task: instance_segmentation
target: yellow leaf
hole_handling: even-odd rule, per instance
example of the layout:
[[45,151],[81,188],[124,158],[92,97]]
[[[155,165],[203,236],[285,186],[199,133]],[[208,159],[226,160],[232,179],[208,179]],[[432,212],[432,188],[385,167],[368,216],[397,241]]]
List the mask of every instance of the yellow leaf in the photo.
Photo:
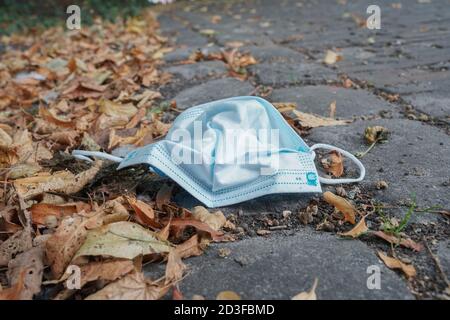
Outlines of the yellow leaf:
[[218,211],[212,214],[205,208],[201,206],[195,206],[193,212],[192,212],[194,219],[198,220],[205,223],[209,226],[216,231],[220,230],[225,224],[226,223],[226,219],[222,212]]
[[315,291],[318,284],[318,278],[315,278],[312,288],[307,292],[302,292],[294,296],[291,300],[317,300],[317,297]]
[[406,264],[395,258],[387,256],[387,255],[380,251],[378,251],[378,255],[388,268],[393,269],[399,269],[404,272],[404,273],[408,278],[416,276],[416,271],[413,265]]
[[354,229],[353,227],[350,231],[344,233],[340,233],[341,236],[356,238],[365,233],[369,230],[365,222],[365,217],[364,217],[355,225]]
[[232,291],[222,291],[217,295],[216,300],[241,300],[241,298],[236,292]]
[[324,59],[324,63],[328,65],[332,65],[341,60],[342,60],[342,56],[338,55],[338,54],[331,50],[327,50],[326,55]]
[[341,197],[336,195],[329,191],[328,191],[323,194],[323,196],[324,200],[328,203],[332,205],[339,211],[344,215],[344,220],[350,222],[351,224],[355,224],[355,218],[357,211],[352,204],[345,199]]
[[144,228],[138,224],[126,221],[122,221],[109,224],[100,228],[88,231],[86,240],[76,254],[74,258],[75,259],[81,256],[110,256],[118,258],[131,259],[141,255],[146,255],[154,253],[166,253],[172,251],[172,246],[169,242],[159,239],[157,235],[153,232]]

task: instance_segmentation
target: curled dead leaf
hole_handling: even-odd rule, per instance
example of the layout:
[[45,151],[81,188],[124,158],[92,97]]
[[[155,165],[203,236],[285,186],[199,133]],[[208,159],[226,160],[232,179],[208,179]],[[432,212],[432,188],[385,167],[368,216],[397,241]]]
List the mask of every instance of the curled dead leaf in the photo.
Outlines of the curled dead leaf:
[[323,199],[328,203],[332,205],[339,211],[344,215],[344,220],[350,222],[351,224],[355,224],[355,219],[357,212],[356,208],[348,201],[345,199],[341,197],[336,195],[329,191],[328,191],[323,194]]
[[353,228],[349,231],[342,233],[338,234],[345,237],[349,237],[356,238],[365,233],[369,230],[367,226],[365,221],[365,217],[363,217],[355,226],[354,228]]
[[388,268],[393,269],[400,269],[408,278],[415,277],[416,275],[416,271],[413,265],[403,263],[398,259],[391,257],[387,256],[387,255],[380,251],[378,251],[378,255]]
[[210,213],[205,207],[201,206],[196,206],[193,210],[192,214],[194,218],[195,219],[205,223],[209,226],[214,230],[217,231],[221,229],[225,224],[226,223],[226,219],[224,215],[221,211],[218,211],[214,213]]
[[328,157],[325,158],[321,160],[322,165],[328,173],[330,173],[335,177],[340,177],[343,175],[344,171],[343,158],[340,152],[336,151],[337,150],[333,150],[328,153]]

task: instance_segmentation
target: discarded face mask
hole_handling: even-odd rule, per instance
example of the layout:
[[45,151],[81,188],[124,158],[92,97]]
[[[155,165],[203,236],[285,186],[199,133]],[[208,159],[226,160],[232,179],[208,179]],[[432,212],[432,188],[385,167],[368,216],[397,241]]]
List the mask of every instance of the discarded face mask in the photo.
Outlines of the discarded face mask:
[[[351,183],[362,181],[365,175],[365,169],[361,162],[351,154],[339,148],[324,144],[317,144],[309,147],[285,120],[276,108],[264,99],[251,96],[243,96],[215,101],[190,108],[179,115],[175,120],[165,139],[132,151],[124,158],[115,157],[104,153],[76,150],[72,153],[80,159],[90,160],[87,156],[104,158],[120,162],[119,169],[139,164],[149,164],[151,170],[159,174],[168,176],[208,207],[216,207],[234,204],[269,194],[286,193],[305,193],[322,192],[320,183],[331,184]],[[314,162],[315,155],[314,150],[319,148],[339,151],[355,163],[360,171],[360,177],[353,179],[332,179],[319,177]]]

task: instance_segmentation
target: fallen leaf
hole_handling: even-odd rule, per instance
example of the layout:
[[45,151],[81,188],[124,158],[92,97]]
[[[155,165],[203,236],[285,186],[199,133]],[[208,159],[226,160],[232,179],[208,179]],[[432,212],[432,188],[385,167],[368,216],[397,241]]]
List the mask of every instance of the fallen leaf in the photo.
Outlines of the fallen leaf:
[[0,300],[19,300],[24,289],[25,284],[25,280],[26,272],[24,269],[20,275],[16,284],[11,287],[6,289],[0,290]]
[[86,283],[94,281],[99,280],[113,281],[131,272],[135,269],[133,261],[129,260],[108,260],[106,261],[99,261],[91,262],[87,264],[80,266],[81,276],[80,283],[80,287],[83,287]]
[[395,258],[387,256],[387,255],[380,251],[378,251],[378,255],[388,268],[393,269],[400,269],[408,278],[415,277],[416,275],[416,271],[413,265],[407,264],[406,264]]
[[339,211],[344,215],[344,221],[347,221],[351,223],[351,224],[355,224],[355,217],[357,213],[357,211],[351,203],[345,199],[341,197],[336,195],[329,191],[326,191],[323,195],[323,199],[328,203],[332,205]]
[[16,191],[22,198],[26,200],[43,193],[51,191],[69,194],[75,193],[79,191],[94,178],[102,165],[102,161],[96,161],[91,168],[76,175],[73,174],[67,171],[60,171],[53,174],[45,174],[32,177],[14,180],[14,186]]
[[180,257],[181,259],[187,258],[193,256],[199,256],[203,254],[203,251],[200,244],[199,240],[199,236],[196,234],[181,244],[177,245],[175,249]]
[[47,259],[50,264],[54,278],[59,278],[63,273],[75,254],[82,245],[87,235],[87,231],[85,225],[88,221],[78,216],[67,217],[62,220],[61,223],[55,232],[46,242],[46,255]]
[[365,128],[364,136],[366,140],[369,144],[375,143],[377,141],[385,140],[387,139],[388,131],[387,129],[381,126],[373,126]]
[[352,122],[349,120],[338,120],[331,118],[329,118],[302,112],[297,110],[297,106],[295,103],[287,102],[278,102],[272,104],[282,113],[293,113],[291,119],[300,121],[300,122],[303,127],[316,128],[314,127],[330,126],[345,125]]
[[222,291],[217,295],[216,300],[241,300],[241,298],[236,292],[232,291]]
[[146,225],[150,226],[153,228],[159,228],[160,224],[155,221],[155,214],[153,208],[149,205],[144,202],[132,197],[126,197],[126,198],[128,202],[136,213],[140,221],[141,221]]
[[205,223],[202,222],[194,219],[187,219],[175,218],[171,220],[171,226],[174,227],[184,227],[191,226],[195,228],[199,231],[207,233],[211,237],[213,241],[219,241],[222,239],[223,233],[217,231],[213,229]]
[[30,209],[32,220],[34,224],[46,225],[47,220],[49,216],[53,216],[59,219],[69,215],[72,215],[83,210],[87,212],[91,209],[91,205],[81,202],[75,203],[67,203],[62,205],[58,205],[46,203],[41,203],[32,205]]
[[32,241],[31,232],[30,228],[26,228],[20,231],[19,231],[0,244],[0,266],[4,266],[8,265],[9,261],[17,254],[26,251],[32,247]]
[[372,233],[382,239],[392,244],[396,245],[400,245],[404,247],[409,248],[413,250],[418,252],[422,250],[423,249],[423,245],[417,243],[411,239],[408,238],[406,239],[402,237],[398,237],[394,235],[390,235],[382,231],[376,231]]
[[205,207],[201,206],[197,206],[193,208],[192,214],[194,218],[195,219],[205,223],[209,226],[214,230],[217,231],[221,229],[225,224],[226,223],[226,219],[224,215],[221,211],[217,211],[217,212],[211,214]]
[[134,272],[110,284],[93,294],[87,297],[85,300],[157,300],[163,297],[169,290],[170,286],[166,285],[146,279],[142,273]]
[[340,152],[336,151],[337,150],[333,150],[328,153],[326,158],[322,159],[321,163],[324,168],[326,172],[330,173],[335,177],[340,177],[343,175],[344,171],[343,158]]
[[369,230],[365,222],[365,217],[364,217],[355,225],[356,226],[349,231],[344,233],[340,233],[338,234],[345,237],[349,237],[356,238],[365,233]]
[[44,251],[42,247],[34,247],[18,255],[8,263],[8,278],[11,285],[14,286],[23,282],[23,286],[18,295],[17,299],[22,300],[31,300],[35,294],[41,291],[41,286],[44,267],[43,261],[44,257]]
[[329,65],[333,65],[337,62],[342,60],[342,56],[338,55],[338,54],[331,50],[327,50],[324,60],[323,60],[325,64]]
[[165,275],[165,282],[166,284],[171,283],[175,283],[179,281],[183,278],[183,274],[186,269],[186,265],[183,263],[179,254],[177,250],[171,250],[168,255],[166,268]]
[[317,297],[315,291],[317,287],[318,283],[318,278],[315,278],[312,288],[307,292],[302,292],[294,296],[291,300],[317,300]]
[[150,231],[135,223],[124,221],[109,224],[100,228],[89,231],[85,241],[76,254],[74,259],[83,256],[102,256],[129,259],[133,259],[138,256],[156,253],[166,253],[171,251],[173,247],[169,242],[160,240],[154,232]]

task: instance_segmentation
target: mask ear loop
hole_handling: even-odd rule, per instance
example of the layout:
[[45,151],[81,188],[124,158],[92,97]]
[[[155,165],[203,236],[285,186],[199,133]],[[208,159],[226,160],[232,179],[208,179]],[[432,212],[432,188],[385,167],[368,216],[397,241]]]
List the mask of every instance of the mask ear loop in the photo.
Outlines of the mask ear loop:
[[359,182],[363,180],[366,172],[364,167],[360,160],[359,160],[352,154],[344,150],[334,146],[326,144],[315,144],[309,149],[313,151],[317,149],[336,150],[354,162],[358,166],[361,175],[357,178],[334,179],[332,179],[323,177],[319,177],[319,181],[324,184],[328,184],[332,185],[337,184],[343,184]]
[[90,157],[94,157],[98,158],[105,159],[115,162],[122,162],[124,158],[117,157],[106,153],[93,151],[77,150],[73,150],[72,153],[73,156],[78,159],[83,160],[90,162],[94,162],[93,161]]

